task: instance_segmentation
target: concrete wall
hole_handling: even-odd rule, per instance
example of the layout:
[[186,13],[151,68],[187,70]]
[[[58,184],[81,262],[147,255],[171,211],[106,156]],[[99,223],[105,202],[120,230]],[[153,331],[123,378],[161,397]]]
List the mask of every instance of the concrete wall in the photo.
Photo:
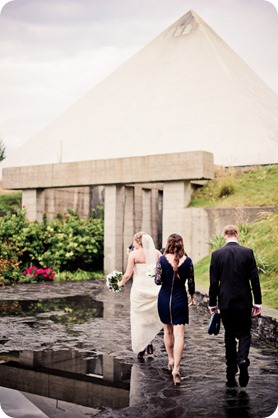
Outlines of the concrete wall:
[[[252,338],[257,339],[263,341],[269,345],[273,347],[278,348],[278,332],[277,310],[268,308],[263,305],[262,310],[263,313],[266,312],[258,317],[252,317]],[[208,292],[205,293],[197,291],[195,295],[195,300],[196,304],[200,310],[202,309],[204,314],[209,318],[210,316],[208,308],[208,303],[209,299]],[[221,324],[222,330],[224,326]]]
[[234,224],[251,223],[258,219],[262,212],[271,212],[276,208],[272,207],[242,207],[238,208],[184,208],[184,229],[183,234],[186,250],[195,263],[204,257],[209,254],[209,240],[216,235],[221,235],[224,227],[228,224]]

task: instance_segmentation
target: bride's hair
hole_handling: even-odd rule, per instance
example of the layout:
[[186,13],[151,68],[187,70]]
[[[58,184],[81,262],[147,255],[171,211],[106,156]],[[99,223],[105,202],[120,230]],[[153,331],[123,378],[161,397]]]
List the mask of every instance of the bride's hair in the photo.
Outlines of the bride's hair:
[[176,276],[177,275],[178,277],[178,267],[179,261],[185,254],[183,240],[181,236],[177,234],[172,234],[168,237],[166,246],[163,254],[173,254],[174,256],[174,264],[173,268]]
[[136,241],[141,247],[142,245],[142,239],[143,235],[146,235],[146,232],[140,231],[136,233],[133,238],[135,242]]
[[143,248],[145,259],[146,264],[151,265],[156,263],[156,251],[154,243],[152,237],[145,232],[141,231],[138,231],[134,236],[134,241],[135,241]]

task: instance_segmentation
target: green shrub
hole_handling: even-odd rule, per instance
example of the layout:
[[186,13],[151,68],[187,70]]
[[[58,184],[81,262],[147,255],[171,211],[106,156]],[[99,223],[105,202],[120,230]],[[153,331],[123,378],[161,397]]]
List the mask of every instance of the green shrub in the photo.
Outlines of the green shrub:
[[225,241],[223,236],[219,235],[216,236],[215,236],[210,240],[208,242],[209,246],[211,251],[213,251],[222,247],[225,245]]
[[233,184],[230,182],[226,182],[222,184],[221,184],[220,188],[219,195],[220,198],[228,196],[234,193],[235,189]]
[[17,255],[16,254],[12,255],[8,258],[0,257],[0,285],[4,286],[3,285],[15,283],[19,282],[21,277],[21,271],[20,267],[21,263],[18,259]]
[[[17,213],[9,213],[0,219],[0,233],[2,240],[0,243],[0,251],[3,261],[0,265],[0,279],[11,282],[18,281],[28,281],[28,275],[22,275],[19,271],[32,266],[36,268],[52,267],[55,272],[65,271],[74,272],[79,269],[89,271],[94,271],[102,269],[103,265],[103,244],[104,222],[103,217],[99,218],[80,219],[77,213],[69,210],[67,216],[63,219],[60,214],[53,220],[49,222],[45,214],[42,223],[34,222],[29,222],[26,218],[26,214],[25,210],[18,210]],[[29,277],[30,281],[34,280],[34,277]]]
[[8,212],[9,211],[16,211],[21,209],[22,203],[22,193],[20,192],[14,192],[16,193],[6,194],[0,195],[0,211]]

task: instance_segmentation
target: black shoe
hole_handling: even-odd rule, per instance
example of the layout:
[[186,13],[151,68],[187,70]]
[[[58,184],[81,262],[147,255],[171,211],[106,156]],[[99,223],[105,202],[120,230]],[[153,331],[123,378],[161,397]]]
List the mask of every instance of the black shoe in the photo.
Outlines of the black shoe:
[[246,387],[248,383],[249,379],[248,368],[248,364],[246,360],[242,360],[238,365],[240,370],[239,381],[240,386],[242,387]]
[[150,355],[152,355],[154,351],[152,343],[151,345],[150,343],[147,347],[147,353]]
[[228,377],[226,382],[226,386],[229,387],[237,387],[237,383],[235,377]]
[[144,359],[145,350],[144,350],[140,352],[139,352],[137,356],[137,359],[142,360]]

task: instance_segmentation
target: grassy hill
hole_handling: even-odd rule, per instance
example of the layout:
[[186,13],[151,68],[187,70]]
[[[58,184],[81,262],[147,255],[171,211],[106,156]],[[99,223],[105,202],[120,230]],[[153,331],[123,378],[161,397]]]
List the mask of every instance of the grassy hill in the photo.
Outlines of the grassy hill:
[[[240,229],[240,244],[253,248],[259,271],[263,297],[263,304],[273,308],[278,309],[278,250],[278,210],[270,213],[263,210],[263,206],[276,206],[278,209],[278,165],[271,166],[255,167],[246,171],[239,169],[231,169],[217,172],[214,180],[209,182],[202,188],[197,189],[192,198],[191,206],[196,207],[223,207],[254,206],[261,206],[262,210],[259,218],[254,224],[245,224],[239,225]],[[196,263],[195,268],[196,283],[207,289],[209,288],[209,271],[210,255]],[[215,236],[210,243],[211,250],[218,248],[224,244],[223,238]]]
[[192,197],[190,207],[226,207],[249,206],[278,206],[278,165],[271,165],[267,166],[249,168],[244,170],[232,168],[225,170],[217,169],[215,175],[215,179],[209,182],[203,187],[196,190]]

